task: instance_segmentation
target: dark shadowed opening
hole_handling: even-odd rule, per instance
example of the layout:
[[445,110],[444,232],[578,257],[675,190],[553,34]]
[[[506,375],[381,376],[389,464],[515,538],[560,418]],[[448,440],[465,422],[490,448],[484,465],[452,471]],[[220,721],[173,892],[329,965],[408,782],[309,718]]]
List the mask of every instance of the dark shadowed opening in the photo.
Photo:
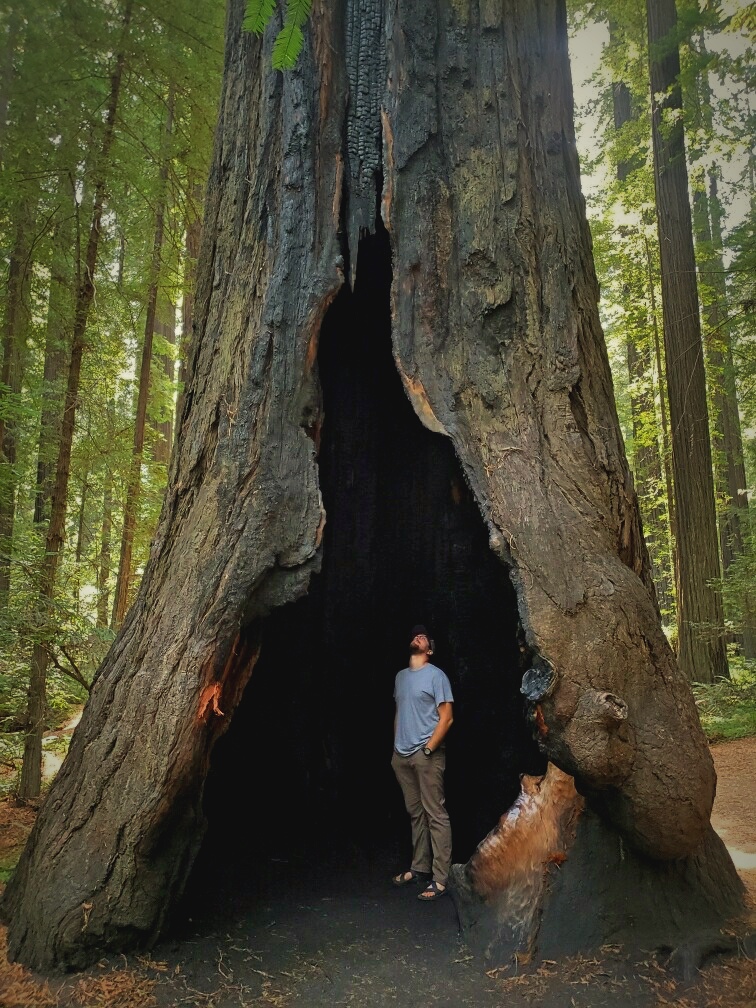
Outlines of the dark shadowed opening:
[[414,414],[393,361],[390,336],[391,261],[389,239],[383,228],[360,242],[356,290],[343,289],[328,312],[322,328],[319,361],[324,417],[319,452],[321,489],[327,516],[321,573],[313,578],[307,596],[270,614],[264,625],[261,656],[229,730],[216,746],[204,803],[210,826],[189,894],[209,872],[215,886],[224,867],[239,884],[239,873],[285,871],[281,866],[328,856],[348,865],[359,849],[360,872],[367,864],[409,863],[409,824],[391,768],[394,675],[407,664],[410,629],[425,622],[436,642],[433,660],[449,675],[455,698],[455,721],[447,743],[447,803],[452,822],[455,861],[465,861],[517,795],[521,772],[540,773],[546,768],[526,722],[519,686],[528,661],[520,630],[515,595],[506,570],[489,549],[487,531],[449,439],[426,429]]

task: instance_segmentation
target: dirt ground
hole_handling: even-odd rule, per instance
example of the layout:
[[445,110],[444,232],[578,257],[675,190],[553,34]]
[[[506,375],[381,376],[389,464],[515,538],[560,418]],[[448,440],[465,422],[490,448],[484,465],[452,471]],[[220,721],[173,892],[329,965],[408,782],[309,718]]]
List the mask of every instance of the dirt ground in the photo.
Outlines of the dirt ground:
[[756,739],[749,738],[716,744],[712,749],[718,778],[717,795],[712,815],[712,824],[727,846],[740,875],[748,889],[752,905],[756,907],[756,781]]
[[[707,966],[693,983],[677,981],[651,957],[629,968],[613,947],[606,947],[599,956],[543,964],[536,972],[518,974],[514,966],[488,971],[460,942],[454,908],[449,898],[432,905],[419,904],[412,891],[392,889],[387,880],[401,860],[398,849],[370,855],[356,847],[337,858],[320,851],[315,874],[308,862],[276,857],[240,876],[238,865],[213,864],[203,874],[204,889],[178,911],[171,938],[145,956],[108,957],[86,973],[44,980],[8,963],[0,947],[0,1004],[5,1008],[170,1008],[175,1005],[220,1008],[379,1008],[495,1008],[513,1004],[557,1008],[753,1008],[756,1004],[756,962],[747,958],[722,958]],[[756,794],[753,784],[756,738],[720,744],[712,749],[720,781],[713,820],[728,846],[753,898],[756,894]],[[22,840],[31,822],[27,809],[21,818],[0,806],[0,851],[13,838]]]

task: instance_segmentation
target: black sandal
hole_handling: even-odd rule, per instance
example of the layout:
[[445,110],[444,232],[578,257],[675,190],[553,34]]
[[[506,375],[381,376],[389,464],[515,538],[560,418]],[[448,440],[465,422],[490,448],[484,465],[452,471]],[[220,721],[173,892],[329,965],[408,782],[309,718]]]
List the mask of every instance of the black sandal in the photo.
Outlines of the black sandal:
[[438,884],[435,880],[431,880],[428,885],[417,897],[417,899],[423,902],[430,902],[445,896],[447,892],[447,888],[440,889]]
[[[409,869],[392,878],[392,884],[397,887],[401,887],[421,881],[423,873],[418,872],[413,869]],[[411,877],[409,878],[404,878],[408,873]]]

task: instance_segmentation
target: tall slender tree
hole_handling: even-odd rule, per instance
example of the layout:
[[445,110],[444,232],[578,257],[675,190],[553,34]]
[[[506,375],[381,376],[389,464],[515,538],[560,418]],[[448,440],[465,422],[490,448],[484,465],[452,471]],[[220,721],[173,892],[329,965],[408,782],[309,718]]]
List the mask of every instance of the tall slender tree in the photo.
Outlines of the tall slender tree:
[[149,285],[139,373],[136,409],[135,413],[132,461],[127,485],[120,557],[111,624],[115,628],[120,627],[128,607],[130,586],[133,578],[132,561],[134,533],[136,526],[142,479],[142,469],[148,406],[150,394],[154,337],[156,326],[168,193],[168,182],[171,153],[170,144],[173,130],[174,98],[170,94],[167,99],[163,149],[158,180],[158,201],[156,210],[152,251],[149,272]]
[[43,386],[37,462],[37,474],[34,509],[34,523],[40,527],[49,521],[59,435],[67,345],[73,322],[74,267],[72,252],[75,246],[76,204],[73,173],[64,169],[59,177],[57,216],[52,237],[52,244],[43,371]]
[[724,617],[719,584],[721,580],[705,375],[685,148],[675,0],[647,0],[654,166],[660,252],[665,351],[669,401],[676,508],[679,661],[685,673],[692,681],[707,682],[729,675],[724,636]]

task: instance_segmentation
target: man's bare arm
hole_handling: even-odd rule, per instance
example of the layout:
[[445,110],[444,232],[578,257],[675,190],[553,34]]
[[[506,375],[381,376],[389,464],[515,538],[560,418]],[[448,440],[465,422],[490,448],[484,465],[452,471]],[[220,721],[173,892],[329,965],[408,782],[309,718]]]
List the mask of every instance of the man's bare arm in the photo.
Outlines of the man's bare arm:
[[443,702],[438,705],[439,720],[433,733],[425,746],[434,751],[440,746],[453,722],[453,704],[450,702]]

